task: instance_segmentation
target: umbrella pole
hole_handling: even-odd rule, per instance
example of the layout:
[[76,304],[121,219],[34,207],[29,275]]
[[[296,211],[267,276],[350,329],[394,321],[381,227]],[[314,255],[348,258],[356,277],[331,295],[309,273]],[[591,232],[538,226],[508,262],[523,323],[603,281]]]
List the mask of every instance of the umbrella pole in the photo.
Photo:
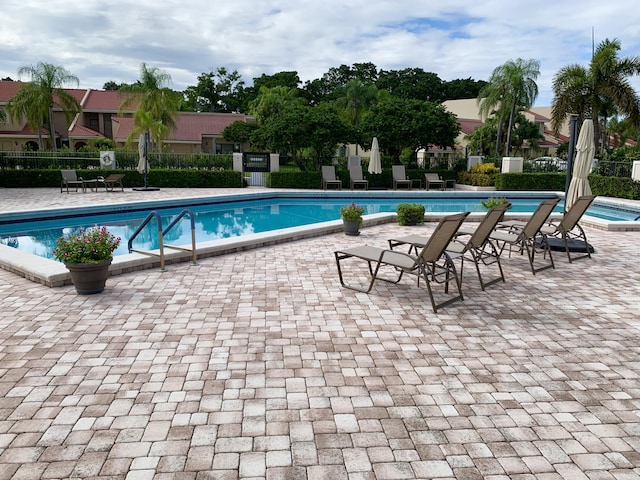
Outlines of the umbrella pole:
[[573,165],[574,158],[575,154],[575,148],[577,137],[577,126],[578,116],[575,114],[571,114],[570,119],[570,137],[568,149],[567,169],[566,172],[565,193],[564,212],[565,214],[567,210],[566,205],[566,200],[568,192],[572,177]]

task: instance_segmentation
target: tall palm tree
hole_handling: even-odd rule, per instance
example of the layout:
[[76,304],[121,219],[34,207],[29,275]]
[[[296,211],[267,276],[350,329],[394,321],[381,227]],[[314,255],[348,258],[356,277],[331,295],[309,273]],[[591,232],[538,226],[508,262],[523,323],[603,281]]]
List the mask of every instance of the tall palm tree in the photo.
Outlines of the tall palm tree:
[[[337,107],[342,113],[343,118],[358,132],[358,127],[368,110],[377,102],[379,95],[379,89],[373,84],[364,82],[359,78],[353,78],[347,82],[344,88],[344,94],[336,100]],[[356,155],[358,152],[358,145],[356,142]]]
[[140,80],[133,84],[120,86],[119,92],[124,95],[124,99],[120,106],[119,115],[123,115],[125,111],[133,106],[138,105],[134,114],[134,126],[127,139],[128,145],[143,132],[148,133],[159,150],[171,130],[176,128],[176,124],[180,95],[164,85],[171,83],[171,75],[155,67],[149,67],[143,62],[140,71]]
[[618,58],[618,53],[621,47],[619,40],[605,39],[595,50],[588,68],[575,64],[564,67],[558,71],[553,80],[554,98],[552,104],[552,127],[556,135],[571,113],[578,115],[578,125],[581,125],[585,118],[593,118],[596,143],[600,143],[609,117],[616,113],[626,116],[633,127],[640,127],[640,98],[629,82],[629,77],[640,74],[640,57],[632,57]]
[[496,151],[501,152],[500,145],[504,123],[507,122],[506,143],[506,155],[511,152],[511,140],[516,114],[531,107],[538,95],[538,88],[536,80],[540,73],[540,64],[539,60],[518,58],[514,61],[510,60],[503,65],[495,68],[488,82],[479,93],[478,100],[480,114],[484,119],[491,114],[497,115],[499,120],[498,127],[498,134],[496,142]]
[[39,95],[42,93],[35,84],[27,83],[7,102],[7,111],[12,122],[17,122],[26,119],[27,126],[38,134],[38,143],[40,151],[44,148],[42,134],[42,126],[46,125],[48,114],[47,99],[38,99]]
[[[64,86],[71,83],[79,86],[79,79],[62,67],[42,62],[36,65],[23,66],[18,71],[18,76],[29,75],[31,80],[23,86],[10,101],[11,106],[8,111],[13,111],[13,118],[22,113],[26,116],[28,125],[32,128],[37,127],[37,131],[43,124],[42,115],[45,111],[48,118],[48,125],[53,151],[57,150],[53,112],[54,106],[61,107],[69,124],[72,118],[82,110],[78,101],[71,94],[64,90]],[[43,142],[39,136],[41,148]]]

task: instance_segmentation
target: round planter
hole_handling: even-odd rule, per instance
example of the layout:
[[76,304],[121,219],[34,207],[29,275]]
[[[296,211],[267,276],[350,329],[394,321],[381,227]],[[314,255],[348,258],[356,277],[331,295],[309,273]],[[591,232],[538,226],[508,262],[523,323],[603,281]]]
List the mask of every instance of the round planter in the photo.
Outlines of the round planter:
[[349,220],[343,219],[343,226],[345,234],[351,236],[358,236],[360,232],[359,231],[360,224],[359,220]]
[[109,269],[112,259],[107,260],[96,264],[91,263],[69,264],[65,264],[70,273],[72,281],[78,294],[86,295],[100,293],[104,290],[109,273]]

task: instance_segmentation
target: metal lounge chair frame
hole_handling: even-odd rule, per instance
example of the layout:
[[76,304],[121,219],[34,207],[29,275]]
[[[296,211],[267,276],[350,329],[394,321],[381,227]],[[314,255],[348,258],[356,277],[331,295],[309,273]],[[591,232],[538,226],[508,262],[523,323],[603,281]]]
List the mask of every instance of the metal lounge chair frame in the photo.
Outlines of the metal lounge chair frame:
[[404,165],[392,165],[393,186],[393,190],[397,190],[398,186],[406,186],[407,190],[411,190],[413,181],[407,177]]
[[323,188],[325,191],[330,186],[336,186],[338,190],[342,190],[342,181],[336,177],[335,168],[336,167],[332,165],[328,166],[324,165],[326,166],[322,166]]
[[106,177],[99,176],[96,183],[101,184],[105,187],[105,191],[114,191],[114,189],[119,187],[123,192],[124,190],[122,180],[125,176],[125,174],[112,174]]
[[[521,254],[526,251],[531,270],[534,275],[539,271],[550,268],[555,268],[551,251],[546,234],[541,229],[558,203],[559,198],[542,201],[528,220],[523,226],[515,225],[511,222],[499,223],[497,227],[490,235],[491,240],[495,241],[500,249],[500,255],[508,244],[510,253],[513,247],[517,247]],[[549,262],[541,267],[535,267],[534,264],[536,253],[542,253],[544,258],[549,257]]]
[[[561,219],[552,219],[547,222],[541,227],[541,231],[550,237],[555,237],[561,239],[570,264],[575,260],[585,258],[591,258],[591,248],[588,243],[586,234],[583,229],[579,224],[579,222],[586,211],[591,205],[595,199],[595,195],[587,195],[579,197],[567,212],[566,211]],[[584,245],[584,254],[572,256],[569,241],[574,241]],[[515,220],[505,223],[522,227],[525,223]]]
[[60,193],[62,193],[64,188],[66,188],[66,192],[69,193],[69,187],[75,188],[76,193],[78,191],[78,187],[81,187],[83,192],[86,192],[87,185],[91,188],[97,188],[97,179],[92,179],[86,180],[81,177],[78,177],[75,170],[61,170],[61,176],[62,176],[60,189]]
[[[500,260],[500,253],[495,244],[491,241],[490,236],[498,223],[503,217],[505,211],[511,206],[506,203],[491,208],[474,230],[466,231],[459,230],[452,241],[446,248],[446,252],[454,259],[461,258],[460,278],[462,284],[465,257],[474,262],[480,284],[483,291],[487,287],[500,281],[506,282]],[[423,236],[417,235],[411,235],[389,240],[390,248],[408,244],[412,246],[409,251],[422,247],[425,241]],[[500,275],[488,281],[483,280],[480,267],[481,264],[485,266],[496,265]]]
[[352,165],[349,167],[350,185],[350,189],[353,190],[356,186],[361,185],[364,190],[368,190],[368,180],[364,179],[361,165]]
[[435,173],[425,173],[425,190],[429,190],[432,185],[440,190],[443,190],[445,183],[442,179],[439,174]]
[[[404,273],[417,275],[418,285],[421,277],[425,280],[433,311],[437,313],[438,309],[458,300],[463,301],[460,278],[457,273],[455,265],[451,257],[445,250],[467,216],[469,212],[444,217],[439,223],[434,231],[418,254],[413,255],[395,250],[387,249],[364,245],[334,252],[336,260],[340,282],[343,287],[366,293],[370,292],[376,280],[381,280],[396,284],[400,281]],[[370,278],[367,288],[345,283],[341,262],[351,258],[356,258],[367,262]],[[446,295],[451,281],[455,282],[457,294],[437,304],[432,291],[431,282],[444,284]],[[397,274],[397,278],[386,278],[379,275],[381,267],[390,266]]]

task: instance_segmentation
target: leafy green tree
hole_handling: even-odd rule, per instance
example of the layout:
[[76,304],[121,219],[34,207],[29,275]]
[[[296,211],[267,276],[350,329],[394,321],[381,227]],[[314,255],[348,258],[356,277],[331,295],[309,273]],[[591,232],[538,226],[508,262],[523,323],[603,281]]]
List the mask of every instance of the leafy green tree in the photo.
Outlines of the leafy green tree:
[[454,147],[456,138],[460,131],[456,117],[440,105],[434,103],[396,97],[390,97],[381,101],[372,107],[363,120],[362,129],[369,137],[377,136],[382,151],[392,156],[398,163],[403,149],[409,148],[413,151],[435,145],[442,147]]
[[266,87],[262,86],[258,95],[249,105],[249,112],[255,116],[259,124],[264,123],[269,117],[278,113],[290,105],[301,105],[305,104],[305,100],[298,96],[297,90],[288,88],[284,86]]
[[254,122],[236,121],[225,127],[222,133],[224,140],[239,144],[246,144],[251,142],[252,136],[259,126]]
[[480,92],[487,82],[482,80],[476,81],[470,78],[464,79],[457,79],[449,81],[445,81],[443,84],[444,90],[444,100],[468,99],[477,98]]
[[27,126],[32,130],[37,132],[39,149],[42,150],[44,146],[42,135],[42,128],[46,123],[48,112],[47,102],[45,98],[37,99],[43,93],[35,84],[27,83],[21,87],[20,91],[9,100],[7,104],[7,111],[12,122],[17,122],[26,119]]
[[480,92],[478,98],[480,116],[485,118],[492,113],[498,116],[498,132],[496,142],[496,151],[501,152],[500,146],[502,129],[506,122],[506,154],[509,155],[511,151],[511,139],[516,113],[521,110],[530,108],[533,104],[538,95],[538,88],[535,81],[540,73],[540,61],[531,59],[527,60],[519,58],[515,61],[511,60],[493,70],[487,85]]
[[356,63],[352,66],[342,65],[338,67],[333,67],[319,79],[306,82],[304,88],[302,95],[308,100],[309,104],[317,104],[324,101],[332,101],[336,100],[343,95],[343,90],[345,86],[350,80],[357,79],[361,80],[364,84],[375,84],[378,77],[377,68],[373,63]]
[[379,89],[388,91],[391,95],[409,99],[414,99],[439,103],[445,100],[443,81],[434,73],[426,72],[419,68],[408,68],[401,70],[380,71],[376,84]]
[[640,138],[640,128],[632,126],[630,119],[625,117],[620,119],[616,116],[609,120],[608,127],[609,132],[615,135],[616,142],[614,146],[616,149],[624,146],[628,139],[631,139],[637,142]]
[[148,67],[145,63],[141,63],[140,80],[130,85],[123,85],[119,90],[123,95],[124,99],[120,106],[120,116],[126,110],[137,105],[134,115],[134,126],[127,140],[128,145],[142,132],[149,133],[157,148],[161,149],[162,143],[172,129],[175,129],[180,95],[164,85],[171,81],[171,76],[155,67]]
[[[9,111],[16,115],[22,114],[26,116],[28,125],[33,128],[37,125],[37,130],[43,123],[42,116],[45,111],[53,150],[57,150],[53,109],[57,106],[63,110],[67,123],[71,122],[74,116],[82,110],[78,101],[64,89],[64,85],[71,84],[79,85],[79,81],[77,77],[69,72],[65,68],[47,63],[40,62],[36,65],[23,66],[18,71],[19,76],[28,75],[31,79],[29,83],[24,84],[9,102]],[[42,141],[40,137],[40,145],[42,149]]]
[[202,74],[198,76],[198,84],[195,86],[189,86],[184,92],[185,101],[194,111],[201,112],[224,112],[226,113],[239,111],[243,102],[244,82],[236,69],[230,72],[224,67],[217,68],[217,70]]
[[612,40],[606,39],[598,45],[588,68],[575,64],[564,67],[558,71],[553,80],[554,98],[552,104],[552,127],[556,135],[571,113],[578,115],[578,125],[582,125],[584,118],[593,118],[597,147],[606,143],[601,141],[609,117],[616,113],[627,117],[633,127],[640,127],[640,97],[630,84],[629,77],[640,74],[640,57],[629,57],[619,58],[618,54],[622,44],[616,39]]
[[494,117],[490,117],[484,124],[478,127],[470,134],[465,136],[465,138],[468,142],[467,148],[470,155],[497,156],[495,149],[495,141],[497,133],[497,121]]

